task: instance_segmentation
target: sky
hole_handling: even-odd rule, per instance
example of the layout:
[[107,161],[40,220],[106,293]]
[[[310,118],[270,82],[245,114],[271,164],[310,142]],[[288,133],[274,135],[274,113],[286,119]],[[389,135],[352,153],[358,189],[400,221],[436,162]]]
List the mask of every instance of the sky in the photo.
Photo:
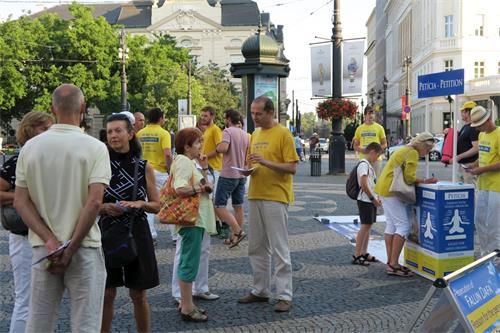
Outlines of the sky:
[[[258,5],[260,10],[271,13],[271,21],[276,25],[284,25],[285,49],[285,55],[290,61],[291,72],[287,82],[287,97],[292,100],[292,89],[296,100],[298,98],[301,113],[314,111],[318,100],[311,100],[311,93],[310,43],[320,42],[332,37],[332,30],[333,0],[254,0]],[[341,18],[343,38],[351,38],[366,37],[366,21],[375,5],[375,0],[340,0]],[[58,0],[0,0],[0,20],[6,20],[10,13],[14,19],[29,10],[34,12],[59,4]],[[93,0],[85,0],[85,3],[100,2],[119,2],[106,0],[97,1]],[[291,114],[291,104],[288,112]],[[62,4],[68,1],[63,0]],[[323,39],[314,38],[317,36]]]

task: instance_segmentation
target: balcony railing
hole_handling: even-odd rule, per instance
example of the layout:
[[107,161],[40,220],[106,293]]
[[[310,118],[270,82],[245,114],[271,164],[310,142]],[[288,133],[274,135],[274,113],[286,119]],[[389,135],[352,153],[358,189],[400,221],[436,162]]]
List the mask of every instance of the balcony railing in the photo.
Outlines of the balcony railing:
[[465,92],[467,94],[497,94],[500,90],[500,75],[494,75],[496,76],[491,76],[470,80],[466,83]]

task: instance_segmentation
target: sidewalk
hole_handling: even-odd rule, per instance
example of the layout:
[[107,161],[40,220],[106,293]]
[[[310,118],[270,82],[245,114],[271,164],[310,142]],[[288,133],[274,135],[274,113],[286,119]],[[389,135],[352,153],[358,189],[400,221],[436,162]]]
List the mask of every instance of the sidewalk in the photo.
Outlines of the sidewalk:
[[[159,239],[157,251],[161,285],[148,293],[151,306],[152,332],[166,332],[199,330],[205,332],[368,332],[399,332],[410,319],[432,283],[420,277],[406,278],[386,276],[383,263],[376,263],[366,267],[351,265],[351,258],[354,248],[346,239],[311,218],[316,213],[323,215],[354,215],[357,211],[354,201],[345,196],[345,176],[309,177],[309,163],[300,163],[295,180],[295,203],[290,206],[289,238],[292,255],[294,286],[294,305],[290,313],[277,314],[270,304],[238,304],[235,300],[248,293],[252,278],[247,252],[248,243],[245,239],[239,247],[229,251],[218,238],[212,237],[209,284],[212,291],[222,297],[216,301],[196,301],[198,305],[208,310],[210,321],[200,324],[186,323],[181,320],[170,294],[170,286],[173,257],[175,249],[164,225],[159,225]],[[2,230],[0,236],[0,332],[8,331],[13,302],[12,274],[8,254],[8,233]],[[114,332],[135,332],[132,304],[125,289],[121,288],[115,304],[115,315],[113,326]],[[57,332],[70,332],[68,300],[64,300]]]

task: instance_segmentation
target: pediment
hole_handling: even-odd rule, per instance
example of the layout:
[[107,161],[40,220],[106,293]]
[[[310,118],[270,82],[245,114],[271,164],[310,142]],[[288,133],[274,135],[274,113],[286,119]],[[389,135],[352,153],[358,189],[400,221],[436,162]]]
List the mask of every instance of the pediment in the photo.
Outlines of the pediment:
[[196,12],[192,10],[179,10],[174,13],[163,19],[153,25],[149,27],[149,30],[156,31],[173,31],[178,30],[178,31],[201,30],[222,30],[223,27],[218,23],[208,18],[203,16]]

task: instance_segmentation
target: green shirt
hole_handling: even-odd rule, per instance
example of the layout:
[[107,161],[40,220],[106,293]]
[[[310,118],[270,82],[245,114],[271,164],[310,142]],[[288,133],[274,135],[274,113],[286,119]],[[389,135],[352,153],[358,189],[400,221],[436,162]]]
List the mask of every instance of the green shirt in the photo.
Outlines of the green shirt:
[[391,156],[378,179],[374,191],[383,197],[389,197],[393,195],[389,190],[393,180],[394,168],[400,166],[405,162],[404,173],[404,179],[407,184],[414,184],[416,180],[416,173],[419,157],[417,150],[410,146],[406,146],[399,149],[391,155]]

